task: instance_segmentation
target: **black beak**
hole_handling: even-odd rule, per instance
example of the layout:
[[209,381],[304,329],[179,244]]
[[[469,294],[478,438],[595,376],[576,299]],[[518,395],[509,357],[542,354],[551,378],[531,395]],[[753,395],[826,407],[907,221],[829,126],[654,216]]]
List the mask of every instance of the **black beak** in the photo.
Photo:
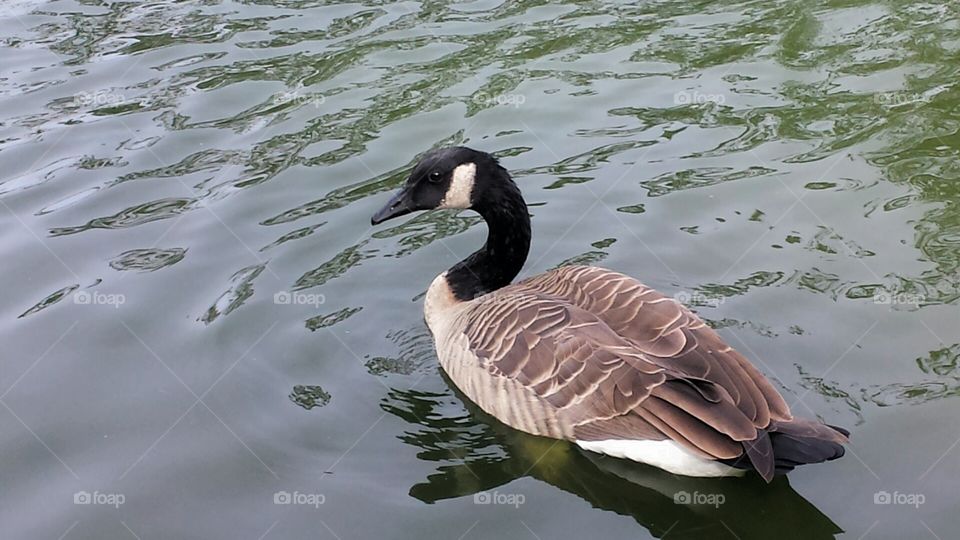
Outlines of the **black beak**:
[[371,224],[376,225],[393,218],[401,216],[416,211],[409,197],[408,190],[404,188],[390,199],[385,206],[375,213],[371,218]]

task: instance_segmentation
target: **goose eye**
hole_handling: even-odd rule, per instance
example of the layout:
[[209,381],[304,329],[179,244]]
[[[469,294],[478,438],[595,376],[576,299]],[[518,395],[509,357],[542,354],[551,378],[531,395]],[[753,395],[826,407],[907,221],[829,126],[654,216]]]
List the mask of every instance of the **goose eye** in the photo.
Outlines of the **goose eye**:
[[442,178],[442,174],[438,171],[432,171],[428,176],[428,180],[431,182],[435,183],[439,182]]

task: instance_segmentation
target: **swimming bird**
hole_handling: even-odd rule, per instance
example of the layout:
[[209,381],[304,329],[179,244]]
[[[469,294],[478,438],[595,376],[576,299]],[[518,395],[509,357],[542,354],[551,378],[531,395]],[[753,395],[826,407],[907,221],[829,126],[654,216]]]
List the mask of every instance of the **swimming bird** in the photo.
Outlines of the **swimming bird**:
[[526,261],[531,241],[530,215],[519,188],[493,155],[465,147],[446,147],[427,152],[412,171],[402,189],[371,217],[372,226],[416,211],[438,209],[470,209],[479,213],[488,226],[488,237],[483,247],[433,279],[424,298],[424,317],[433,337],[440,365],[459,390],[484,411],[512,428],[531,434],[570,441],[585,450],[652,465],[678,475],[705,477],[738,476],[755,469],[766,481],[799,465],[841,458],[849,431],[814,420],[795,418],[780,393],[761,372],[684,305],[621,273],[593,266],[565,266],[513,283]]

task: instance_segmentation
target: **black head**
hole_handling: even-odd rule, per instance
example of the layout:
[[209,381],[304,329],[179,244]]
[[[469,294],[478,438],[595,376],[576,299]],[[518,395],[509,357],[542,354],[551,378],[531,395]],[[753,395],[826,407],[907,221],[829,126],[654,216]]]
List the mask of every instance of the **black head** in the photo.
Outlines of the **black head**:
[[390,199],[387,204],[372,216],[371,221],[373,225],[416,211],[443,208],[474,208],[482,201],[487,190],[505,182],[513,184],[506,172],[492,155],[465,147],[448,147],[432,150],[424,155],[409,176],[403,188]]
[[528,254],[531,240],[530,217],[521,193],[507,171],[489,154],[464,147],[451,147],[429,151],[415,167],[404,186],[384,207],[371,217],[372,225],[416,211],[440,208],[469,208],[479,213],[488,224],[488,237],[483,247],[444,273],[446,282],[455,298],[462,301],[467,301],[509,284],[519,273]]

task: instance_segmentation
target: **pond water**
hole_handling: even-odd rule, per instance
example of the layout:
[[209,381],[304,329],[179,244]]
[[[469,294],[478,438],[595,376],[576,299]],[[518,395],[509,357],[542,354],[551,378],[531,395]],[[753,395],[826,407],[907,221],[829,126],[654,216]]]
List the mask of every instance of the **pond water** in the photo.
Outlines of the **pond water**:
[[[371,2],[332,4],[307,0],[184,1],[14,0],[0,4],[0,250],[2,254],[0,408],[0,520],[4,538],[834,538],[949,538],[959,525],[960,427],[956,421],[960,376],[960,87],[960,10],[955,3],[836,1],[655,1],[634,5],[609,2]],[[755,478],[712,480],[681,478],[512,431],[466,403],[441,374],[421,312],[422,295],[432,278],[483,243],[485,225],[471,212],[438,211],[370,228],[370,218],[426,149],[461,143],[500,155],[531,204],[535,239],[522,277],[576,261],[623,271],[687,303],[776,382],[795,412],[850,428],[853,440],[844,460],[802,468],[768,486]]]

